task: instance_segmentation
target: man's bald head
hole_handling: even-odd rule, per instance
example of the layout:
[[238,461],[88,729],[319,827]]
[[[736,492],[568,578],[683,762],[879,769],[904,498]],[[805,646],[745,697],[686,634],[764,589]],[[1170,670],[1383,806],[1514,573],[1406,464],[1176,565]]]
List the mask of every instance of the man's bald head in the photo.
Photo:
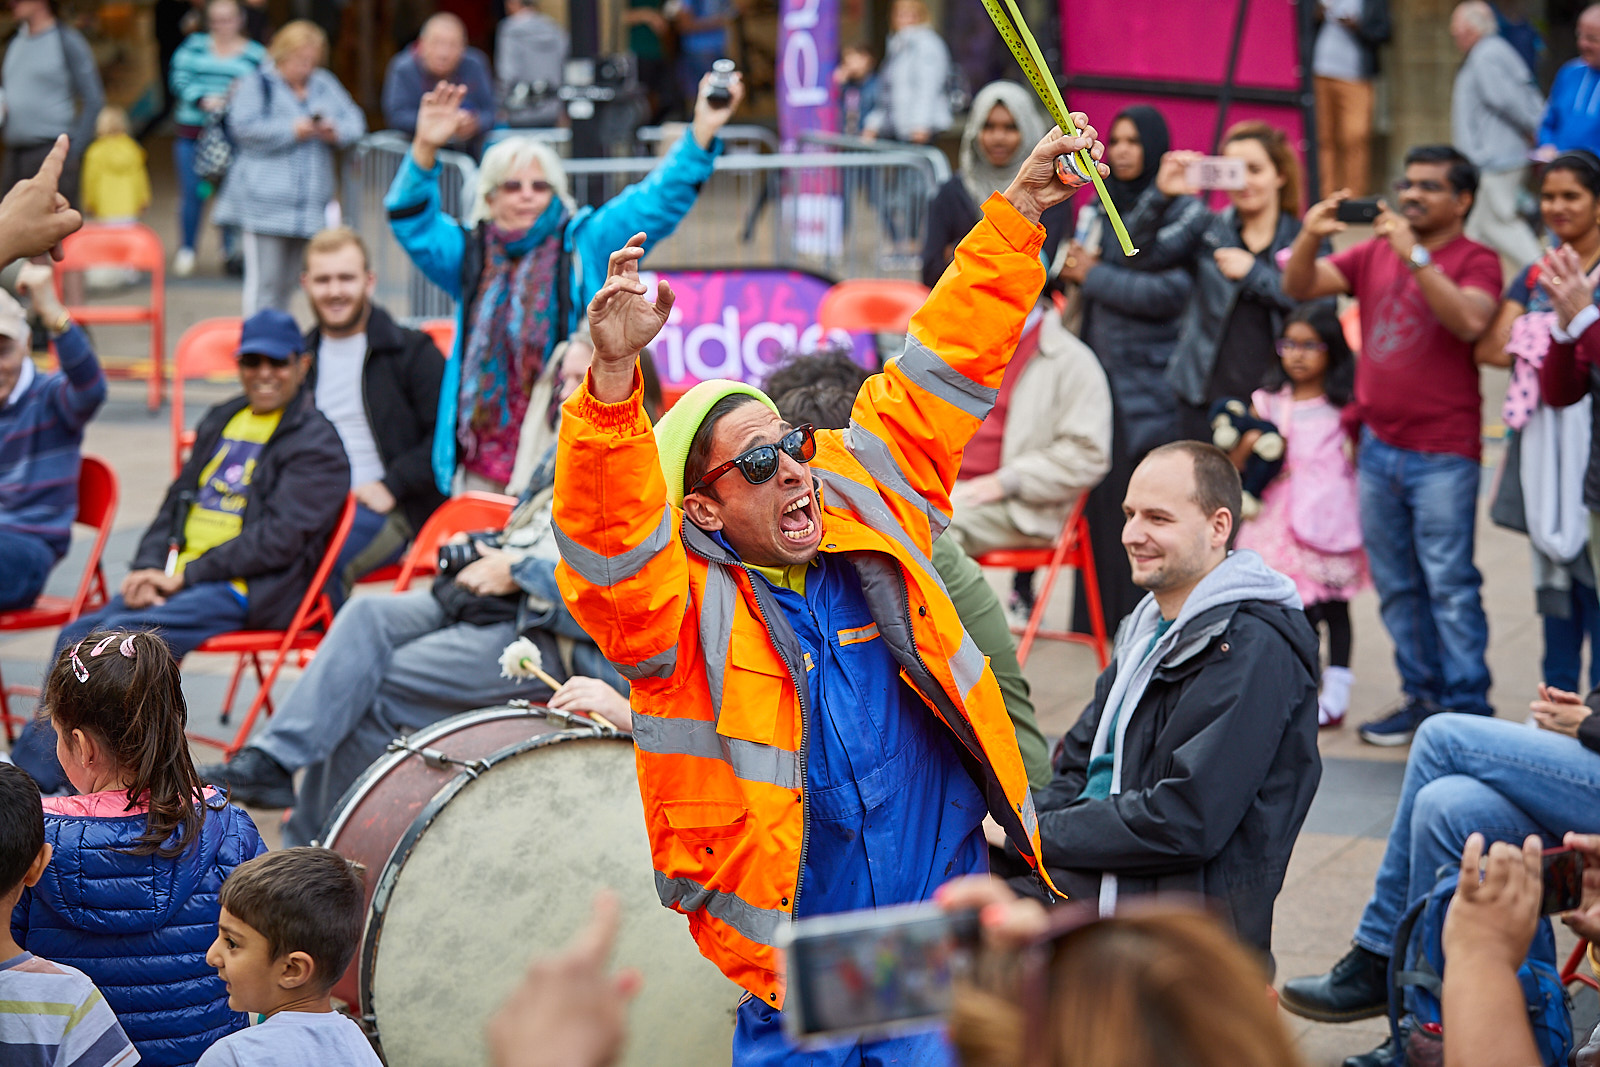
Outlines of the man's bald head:
[[430,17],[424,24],[418,37],[417,48],[419,62],[425,73],[437,79],[447,79],[454,74],[459,66],[467,45],[466,27],[460,18],[448,12],[441,12]]
[[1579,16],[1577,22],[1577,44],[1580,57],[1592,68],[1600,70],[1600,3],[1589,5]]

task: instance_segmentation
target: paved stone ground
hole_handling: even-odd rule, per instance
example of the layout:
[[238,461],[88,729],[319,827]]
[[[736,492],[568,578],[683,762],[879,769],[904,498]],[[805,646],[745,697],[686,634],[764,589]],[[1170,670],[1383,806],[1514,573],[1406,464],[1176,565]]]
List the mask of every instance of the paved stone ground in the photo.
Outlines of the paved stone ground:
[[[1389,643],[1377,615],[1376,599],[1369,591],[1353,603],[1356,681],[1349,725],[1323,734],[1324,777],[1294,856],[1276,916],[1275,945],[1280,978],[1321,971],[1344,952],[1377,868],[1401,781],[1405,751],[1373,749],[1357,740],[1354,725],[1392,707],[1399,697]],[[109,579],[119,582],[139,535],[153,515],[171,474],[169,410],[153,416],[145,411],[142,382],[114,381],[109,402],[88,432],[86,450],[109,458],[121,478],[122,502],[106,557]],[[1503,717],[1522,719],[1539,678],[1540,630],[1531,592],[1528,548],[1524,538],[1493,527],[1480,515],[1477,561],[1484,574],[1484,601],[1490,618],[1490,663],[1495,681],[1492,698]],[[1055,736],[1070,726],[1089,697],[1095,672],[1092,655],[1083,648],[1042,644],[1027,668],[1044,731]],[[168,352],[185,327],[206,316],[237,313],[237,283],[219,277],[215,234],[208,234],[201,251],[201,276],[168,283]],[[217,715],[231,662],[221,656],[195,656],[184,667],[193,728],[205,736],[228,738],[236,727],[219,724]],[[1371,1048],[1385,1037],[1381,1020],[1340,1027],[1311,1024],[1285,1014],[1310,1064],[1338,1064],[1344,1056]],[[53,632],[8,635],[0,640],[0,668],[11,685],[37,682],[53,647]],[[157,199],[149,220],[173,248],[174,199],[168,157],[160,147],[151,152]],[[136,361],[146,343],[136,331],[104,329],[97,333],[96,342],[109,363]],[[87,548],[81,537],[52,579],[52,592],[71,592]],[[200,384],[189,388],[189,423],[207,406],[231,393],[227,386]],[[1485,372],[1485,423],[1494,425],[1506,381],[1503,372]],[[1065,621],[1071,583],[1062,583],[1052,608],[1056,621]],[[270,842],[277,843],[277,812],[254,813]],[[242,712],[253,692],[246,684],[236,704]],[[214,749],[196,748],[197,759],[215,759]],[[295,678],[292,670],[278,685],[285,694]],[[1498,460],[1498,446],[1489,445],[1486,464]],[[996,573],[997,589],[1009,579]]]

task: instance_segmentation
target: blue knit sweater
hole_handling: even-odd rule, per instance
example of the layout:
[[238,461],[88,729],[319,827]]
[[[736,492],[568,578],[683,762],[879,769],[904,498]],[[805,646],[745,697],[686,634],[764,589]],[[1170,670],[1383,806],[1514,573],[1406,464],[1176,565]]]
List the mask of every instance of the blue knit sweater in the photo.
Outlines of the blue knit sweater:
[[36,375],[23,392],[0,408],[0,529],[34,535],[44,540],[59,558],[67,553],[78,505],[78,473],[84,428],[106,399],[106,379],[84,332],[74,325],[56,340],[61,371]]
[[23,894],[10,919],[16,943],[38,956],[79,969],[95,982],[139,1052],[144,1067],[183,1067],[194,1064],[212,1043],[248,1024],[246,1015],[229,1010],[225,985],[204,957],[216,936],[222,882],[239,864],[267,851],[249,814],[208,792],[208,808],[198,840],[178,857],[134,856],[126,851],[147,828],[144,808],[128,811],[125,792],[113,791],[44,800],[46,838],[55,851],[41,881]]

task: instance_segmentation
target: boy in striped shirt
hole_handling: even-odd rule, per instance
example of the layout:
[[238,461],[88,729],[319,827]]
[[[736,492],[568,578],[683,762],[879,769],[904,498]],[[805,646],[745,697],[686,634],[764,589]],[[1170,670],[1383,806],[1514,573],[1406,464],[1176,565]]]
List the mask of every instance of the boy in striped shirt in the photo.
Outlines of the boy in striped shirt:
[[[79,970],[33,956],[15,944],[8,921],[0,922],[0,1062],[9,1067],[125,1067],[139,1062],[138,1054],[94,983]],[[24,889],[38,882],[50,860],[51,850],[45,840],[40,793],[32,779],[18,767],[0,762],[0,916],[8,919]]]

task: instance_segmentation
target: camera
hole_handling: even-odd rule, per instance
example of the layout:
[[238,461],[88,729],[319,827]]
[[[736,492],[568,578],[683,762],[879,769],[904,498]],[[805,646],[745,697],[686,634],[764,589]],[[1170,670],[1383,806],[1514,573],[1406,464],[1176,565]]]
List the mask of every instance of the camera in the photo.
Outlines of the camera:
[[467,542],[442,544],[438,547],[437,562],[438,570],[443,573],[457,573],[481,557],[475,541],[469,539]]
[[711,76],[711,86],[707,93],[707,104],[720,109],[730,107],[732,100],[732,78],[738,68],[732,59],[718,59],[713,64]]

